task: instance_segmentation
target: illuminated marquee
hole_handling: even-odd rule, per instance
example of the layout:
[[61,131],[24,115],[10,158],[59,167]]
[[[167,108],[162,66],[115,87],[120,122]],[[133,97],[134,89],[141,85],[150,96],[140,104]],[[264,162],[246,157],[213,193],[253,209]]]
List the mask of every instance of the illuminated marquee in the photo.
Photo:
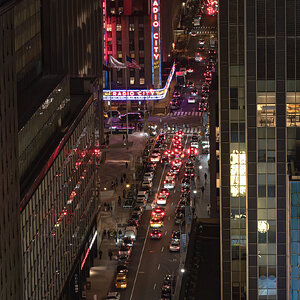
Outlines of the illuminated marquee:
[[230,155],[230,176],[231,196],[234,197],[245,196],[246,194],[246,156],[245,151],[243,151],[233,150],[231,154]]
[[123,101],[130,100],[128,101],[140,100],[138,101],[145,100],[160,100],[165,98],[175,71],[175,62],[172,67],[168,78],[164,88],[160,89],[140,90],[104,90],[103,93],[103,100],[108,101]]
[[152,83],[155,88],[160,88],[161,86],[161,59],[160,38],[160,0],[152,0],[151,5],[151,21],[152,27],[151,25],[152,30],[151,35],[152,33]]

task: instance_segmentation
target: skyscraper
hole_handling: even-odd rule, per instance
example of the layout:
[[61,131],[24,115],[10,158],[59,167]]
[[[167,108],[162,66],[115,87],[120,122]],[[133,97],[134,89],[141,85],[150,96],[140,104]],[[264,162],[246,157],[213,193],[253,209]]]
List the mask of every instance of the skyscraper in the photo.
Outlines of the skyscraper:
[[221,0],[219,4],[219,86],[220,148],[221,208],[221,289],[222,299],[287,299],[292,291],[290,283],[290,265],[288,257],[290,249],[289,225],[290,217],[289,177],[292,166],[296,166],[300,156],[299,150],[300,102],[300,2],[293,0],[281,0],[277,1],[259,0],[235,1]]
[[20,200],[18,180],[18,167],[17,118],[17,105],[15,61],[14,58],[15,53],[14,40],[14,1],[2,5],[2,1],[0,1],[0,41],[6,41],[6,47],[0,47],[0,129],[0,212],[0,293],[0,299],[22,299],[22,276],[20,238],[20,221],[19,204]]

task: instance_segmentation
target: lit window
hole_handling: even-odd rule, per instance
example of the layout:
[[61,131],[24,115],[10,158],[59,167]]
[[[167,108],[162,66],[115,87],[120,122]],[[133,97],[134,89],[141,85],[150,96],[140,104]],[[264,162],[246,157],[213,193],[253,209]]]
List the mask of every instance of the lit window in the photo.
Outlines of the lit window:
[[133,52],[134,53],[130,53],[130,56],[131,58],[135,58],[135,53]]
[[116,9],[115,8],[111,8],[111,14],[116,14]]
[[134,24],[129,24],[129,31],[134,31]]
[[123,14],[124,10],[124,8],[123,7],[119,7],[118,10],[119,10],[119,14]]
[[140,78],[140,85],[144,85],[145,83],[145,78]]
[[260,127],[275,127],[276,125],[276,110],[275,97],[276,99],[275,93],[257,93],[257,126]]
[[295,92],[288,92],[286,96],[286,113],[287,111],[286,126],[289,127],[300,127],[300,94],[299,92],[293,93]]
[[132,86],[135,82],[135,78],[134,77],[130,77],[130,83]]
[[122,58],[122,52],[118,52],[118,58]]
[[122,27],[121,24],[117,24],[116,27],[116,31],[122,31]]
[[112,25],[111,24],[107,24],[106,29],[106,31],[112,31]]

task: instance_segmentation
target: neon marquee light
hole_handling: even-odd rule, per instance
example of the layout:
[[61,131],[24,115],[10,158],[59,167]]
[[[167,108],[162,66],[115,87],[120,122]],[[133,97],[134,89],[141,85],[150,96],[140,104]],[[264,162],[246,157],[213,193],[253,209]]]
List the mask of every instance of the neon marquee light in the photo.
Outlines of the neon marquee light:
[[152,49],[152,83],[155,88],[160,88],[161,86],[161,58],[160,37],[160,0],[151,0],[151,22],[152,26],[151,27]]
[[88,256],[97,236],[97,230],[96,230],[92,239],[90,243],[89,247],[86,252],[83,261],[82,259],[81,267],[81,271],[83,268],[85,263]]
[[167,93],[175,71],[175,62],[172,67],[166,83],[164,88],[160,89],[140,90],[104,90],[103,93],[103,100],[108,101],[123,101],[128,100],[132,101],[137,100],[141,101],[142,100],[159,100],[164,99]]

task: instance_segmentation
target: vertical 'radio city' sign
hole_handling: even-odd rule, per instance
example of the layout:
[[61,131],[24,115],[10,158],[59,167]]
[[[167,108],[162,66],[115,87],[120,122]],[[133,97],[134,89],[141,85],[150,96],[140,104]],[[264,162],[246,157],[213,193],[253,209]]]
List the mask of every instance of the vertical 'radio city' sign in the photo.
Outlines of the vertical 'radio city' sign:
[[160,38],[160,0],[151,0],[151,11],[152,43],[152,83],[155,89],[156,88],[161,88],[161,59]]

